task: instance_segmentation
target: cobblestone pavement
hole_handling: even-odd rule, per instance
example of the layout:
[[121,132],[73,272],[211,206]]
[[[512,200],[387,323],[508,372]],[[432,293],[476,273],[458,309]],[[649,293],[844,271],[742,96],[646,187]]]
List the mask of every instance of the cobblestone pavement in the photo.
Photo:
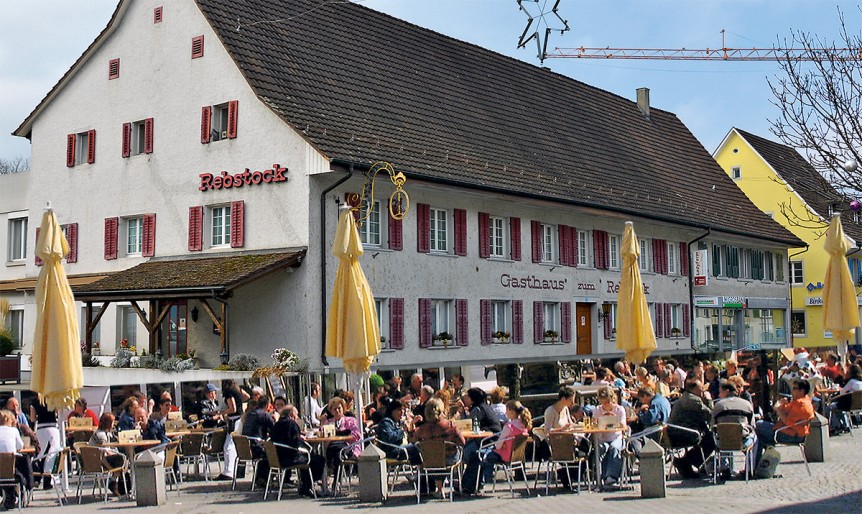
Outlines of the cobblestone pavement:
[[[85,497],[83,505],[73,504],[63,508],[64,513],[77,513],[134,509],[141,512],[158,512],[162,514],[258,513],[274,509],[289,509],[293,512],[387,512],[486,513],[565,512],[574,508],[591,510],[605,514],[654,512],[669,509],[673,512],[709,512],[715,509],[735,513],[778,513],[785,514],[823,512],[862,513],[862,430],[858,430],[855,438],[845,435],[831,439],[829,462],[811,464],[812,477],[808,476],[797,449],[793,447],[779,448],[783,458],[777,472],[783,476],[769,480],[732,481],[713,486],[709,481],[680,481],[674,478],[668,482],[667,497],[662,499],[641,499],[637,482],[633,489],[602,493],[554,493],[537,496],[512,498],[504,483],[499,484],[496,492],[480,497],[456,498],[454,504],[441,500],[423,500],[422,505],[416,505],[413,491],[402,485],[383,506],[358,504],[355,492],[348,496],[315,500],[296,497],[295,490],[286,490],[284,498],[278,505],[272,496],[264,502],[261,491],[250,492],[248,480],[240,484],[242,490],[230,491],[230,482],[186,482],[180,495],[170,491],[166,506],[137,509],[133,502],[113,499],[106,504]],[[57,508],[54,493],[50,491],[38,491],[31,506],[43,510]]]

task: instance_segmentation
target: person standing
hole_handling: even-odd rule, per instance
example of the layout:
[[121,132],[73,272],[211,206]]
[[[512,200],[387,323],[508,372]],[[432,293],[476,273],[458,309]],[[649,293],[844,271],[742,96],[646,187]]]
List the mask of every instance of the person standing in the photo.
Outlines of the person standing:
[[[53,469],[54,463],[58,454],[63,447],[58,422],[57,412],[52,410],[48,410],[47,407],[38,401],[33,401],[30,407],[30,420],[36,425],[36,434],[40,444],[41,450],[35,459],[44,458],[43,465],[43,469]],[[52,479],[45,477],[43,485],[44,489],[48,489],[52,488]]]
[[320,397],[321,389],[319,384],[315,383],[311,383],[309,394],[304,400],[302,406],[306,420],[311,426],[318,427],[320,424],[320,418],[323,408],[320,402]]
[[234,469],[236,454],[235,446],[231,435],[235,428],[235,422],[241,416],[242,402],[250,398],[248,394],[242,391],[234,380],[226,380],[222,382],[222,394],[225,404],[225,409],[219,412],[220,417],[227,423],[227,435],[223,449],[224,455],[224,465],[223,472],[215,480],[233,480],[235,471]]

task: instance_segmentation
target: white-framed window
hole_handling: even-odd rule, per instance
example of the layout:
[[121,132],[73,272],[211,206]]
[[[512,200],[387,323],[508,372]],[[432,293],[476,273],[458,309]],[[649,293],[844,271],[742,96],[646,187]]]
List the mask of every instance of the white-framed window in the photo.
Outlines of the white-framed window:
[[[670,311],[670,320],[666,321],[670,323],[672,337],[679,337],[682,335],[684,327],[683,328],[682,307],[680,304],[672,304]],[[677,329],[677,332],[672,329]]]
[[432,300],[431,313],[432,341],[432,346],[442,346],[453,345],[455,340],[454,311],[454,300]]
[[577,231],[578,245],[578,266],[589,266],[589,258],[591,245],[589,245],[589,231]]
[[225,102],[225,103],[212,106],[211,133],[211,140],[212,142],[228,139],[229,103]]
[[127,340],[129,346],[137,346],[137,330],[139,319],[131,305],[127,305],[119,304],[117,308],[118,334],[117,341],[117,346],[119,349],[119,342],[123,339]]
[[75,143],[75,166],[87,163],[89,142],[89,132],[87,131],[76,134]]
[[126,241],[126,255],[140,255],[142,252],[143,228],[143,217],[124,218]]
[[735,166],[731,168],[731,175],[734,180],[740,179],[741,177],[741,167],[739,166]]
[[609,255],[609,269],[620,269],[620,251],[619,236],[615,235],[608,235]]
[[11,306],[6,318],[6,327],[10,332],[17,349],[23,347],[24,322],[24,306]]
[[[81,307],[80,328],[81,341],[85,339],[87,323],[87,312],[86,307]],[[101,324],[102,320],[100,319],[98,324],[95,327],[92,333],[92,342],[95,347],[98,342],[101,349]],[[101,304],[92,304],[92,316],[95,317],[101,308]]]
[[380,246],[382,241],[381,236],[381,201],[374,201],[373,208],[366,219],[362,223],[361,227],[359,228],[360,238],[364,245],[375,246]]
[[381,339],[381,350],[391,349],[391,335],[389,329],[389,304],[387,298],[375,298],[375,305],[378,323]]
[[507,301],[491,301],[491,330],[492,334],[499,332],[511,333],[511,302]]
[[7,262],[19,261],[26,260],[27,256],[27,245],[28,219],[25,215],[24,217],[10,218],[8,221],[8,247]]
[[640,239],[639,242],[640,246],[639,267],[640,271],[650,271],[650,264],[652,261],[650,257],[650,253],[651,245],[649,240],[645,239]]
[[804,276],[803,261],[790,261],[790,281],[792,285],[800,285],[804,284]]
[[678,274],[678,269],[677,244],[673,242],[667,242],[667,257],[668,261],[667,265],[668,273],[671,274]]
[[230,205],[211,207],[210,225],[211,229],[211,247],[229,246],[231,234],[231,209]]
[[145,124],[146,124],[144,120],[140,120],[132,123],[131,128],[131,144],[130,151],[131,155],[136,155],[143,154],[145,150],[146,131]]
[[430,208],[430,251],[435,252],[444,253],[448,252],[449,247],[448,242],[448,213],[446,209]]
[[561,334],[561,319],[560,304],[557,302],[547,302],[543,303],[544,329],[545,332],[551,331],[555,332],[559,337]]
[[505,228],[504,218],[491,216],[489,219],[490,257],[505,258]]
[[542,262],[550,263],[556,260],[555,228],[553,225],[541,224],[542,234]]
[[791,312],[790,324],[791,332],[795,337],[805,337],[807,334],[807,326],[806,311],[802,310],[797,311],[795,310]]
[[609,313],[610,317],[611,329],[611,340],[616,338],[617,325],[618,307],[617,303],[611,303]]

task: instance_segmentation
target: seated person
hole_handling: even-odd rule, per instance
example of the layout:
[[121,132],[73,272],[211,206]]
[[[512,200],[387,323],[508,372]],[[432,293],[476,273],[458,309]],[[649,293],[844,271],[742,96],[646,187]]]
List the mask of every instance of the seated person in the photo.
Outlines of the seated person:
[[[602,483],[607,486],[617,484],[622,474],[622,463],[623,431],[597,434],[597,438],[599,455],[602,461]],[[593,418],[612,416],[618,418],[616,424],[621,427],[626,427],[626,410],[616,402],[616,394],[611,387],[605,386],[598,390],[597,396],[600,405],[593,411]]]
[[[16,421],[16,416],[11,411],[3,409],[0,413],[0,453],[16,453],[25,446],[18,430],[14,425]],[[14,487],[6,486],[4,489],[6,499],[4,507],[8,510],[14,509],[18,501],[16,496]],[[16,477],[19,483],[26,487],[26,483],[24,477],[21,473],[22,464],[19,464],[19,459],[16,458]],[[30,488],[32,488],[32,473],[30,483]],[[29,459],[26,459],[26,465],[29,465]]]
[[[636,413],[637,420],[632,425],[632,432],[636,434],[652,427],[665,424],[670,416],[671,408],[669,401],[663,396],[655,393],[654,388],[647,386],[642,386],[637,393],[637,397],[640,403],[640,406]],[[634,451],[638,454],[643,442],[639,439],[635,439],[630,442]],[[658,441],[661,435],[658,432],[649,436],[653,440]]]
[[[282,411],[277,422],[273,425],[270,435],[270,440],[277,444],[276,448],[281,464],[288,466],[302,465],[308,463],[310,457],[311,478],[306,471],[299,471],[300,484],[298,493],[302,496],[313,496],[312,488],[313,482],[322,479],[326,459],[315,453],[308,454],[295,450],[304,446],[300,428],[298,423],[299,417],[296,407],[288,404]],[[282,447],[278,444],[290,446],[291,448]]]
[[851,364],[848,368],[846,375],[846,381],[844,386],[840,389],[839,393],[827,407],[825,414],[830,423],[830,433],[834,434],[843,429],[849,430],[850,427],[842,427],[843,417],[835,415],[835,411],[840,410],[845,411],[850,410],[850,404],[853,391],[862,390],[862,368],[857,364]]
[[[464,397],[470,410],[470,416],[473,421],[474,426],[478,425],[480,431],[497,434],[503,429],[500,421],[493,409],[488,402],[487,394],[484,390],[475,387],[469,389]],[[464,451],[464,459],[466,466],[463,477],[464,485],[461,490],[470,495],[476,483],[481,459],[479,453],[480,440],[476,439],[467,442]],[[480,450],[486,453],[491,451],[490,448]]]
[[421,461],[418,450],[413,444],[405,444],[405,433],[401,426],[404,409],[403,405],[397,400],[386,398],[384,402],[384,417],[376,427],[376,431],[377,439],[383,442],[381,449],[385,452],[388,459],[403,460],[408,460],[412,463],[419,464]]
[[715,448],[715,441],[710,426],[712,415],[712,402],[706,387],[700,380],[694,379],[687,382],[685,389],[680,398],[673,404],[667,424],[685,428],[691,431],[682,430],[672,427],[668,427],[668,436],[673,447],[690,447],[682,457],[674,459],[674,465],[683,478],[698,478],[698,470],[703,464],[705,459],[711,455]]
[[197,410],[199,414],[201,422],[201,426],[205,428],[212,428],[223,425],[222,410],[219,405],[218,398],[218,386],[212,383],[208,383],[203,392],[205,397],[199,402]]
[[[326,461],[328,466],[337,475],[338,469],[341,465],[342,453],[349,445],[353,445],[352,449],[348,452],[354,457],[358,457],[362,449],[361,445],[355,444],[361,439],[361,434],[356,417],[348,417],[345,413],[347,403],[342,397],[333,397],[328,404],[327,408],[331,415],[322,425],[334,425],[336,436],[351,436],[347,441],[336,441],[329,444],[326,449]],[[332,484],[334,489],[336,484]]]
[[132,430],[136,428],[135,423],[134,415],[139,406],[137,398],[132,396],[125,400],[121,406],[121,413],[117,424],[117,428],[119,431]]
[[165,444],[171,441],[166,435],[165,426],[168,413],[171,411],[172,401],[169,399],[160,397],[158,401],[158,410],[153,413],[143,430],[143,439],[148,440],[158,440]]
[[[106,413],[101,416],[97,429],[91,437],[89,444],[95,446],[101,446],[114,440],[113,427],[115,419],[113,413]],[[122,467],[126,461],[125,457],[113,448],[103,448],[101,454],[102,465],[108,469],[113,469]],[[109,483],[109,488],[115,496],[119,496],[121,492],[125,493],[125,487],[122,492],[118,487],[116,477],[121,476],[120,473],[115,473],[113,478]]]
[[87,417],[91,419],[93,427],[97,427],[99,423],[99,418],[95,413],[95,412],[88,408],[88,403],[86,399],[80,396],[75,402],[74,410],[71,411],[67,416],[67,421],[72,418]]
[[[721,423],[737,423],[742,425],[742,433],[745,447],[757,443],[753,425],[754,411],[752,403],[740,397],[737,387],[731,377],[720,384],[720,395],[712,410],[712,421],[713,425]],[[730,477],[734,473],[730,466],[732,459],[725,457],[722,460],[720,474],[725,479]],[[748,469],[754,469],[753,461]],[[755,454],[751,453],[749,459]]]
[[252,395],[253,399],[256,395],[256,400],[250,400],[251,410],[246,413],[245,421],[242,426],[242,434],[250,439],[250,444],[253,457],[259,459],[263,459],[258,464],[258,468],[255,474],[256,483],[260,486],[266,487],[266,478],[269,474],[269,465],[265,458],[265,451],[262,444],[269,436],[270,431],[274,423],[271,416],[267,411],[270,405],[269,397],[264,394]]
[[791,402],[782,397],[774,409],[780,420],[775,423],[764,421],[757,422],[756,431],[759,444],[757,449],[755,462],[758,464],[766,446],[772,446],[776,442],[783,444],[797,444],[803,442],[809,431],[809,426],[806,422],[812,419],[815,413],[811,399],[808,395],[810,391],[810,383],[805,380],[797,379],[792,382],[791,389]]
[[[433,397],[432,399],[427,402],[424,417],[426,422],[413,433],[413,442],[421,445],[422,441],[437,440],[448,441],[456,445],[463,447],[465,444],[465,439],[454,423],[446,418],[446,408],[442,401]],[[442,479],[436,479],[436,492],[435,494],[442,497]],[[447,464],[453,464],[457,455],[454,453],[447,455]]]
[[532,426],[532,416],[529,410],[516,400],[511,400],[506,403],[506,413],[507,421],[503,428],[499,438],[494,444],[493,450],[487,454],[482,464],[482,482],[478,485],[481,490],[483,483],[493,482],[494,477],[495,463],[511,463],[514,446],[514,438],[520,436],[527,436]]

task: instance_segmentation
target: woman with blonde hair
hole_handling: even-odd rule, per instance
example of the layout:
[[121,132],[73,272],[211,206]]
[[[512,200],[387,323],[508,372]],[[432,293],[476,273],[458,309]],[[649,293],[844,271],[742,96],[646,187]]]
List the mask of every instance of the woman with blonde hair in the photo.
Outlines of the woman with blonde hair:
[[[451,420],[447,419],[446,412],[447,408],[441,400],[436,398],[432,398],[426,403],[425,410],[425,421],[413,434],[413,443],[422,443],[423,441],[438,440],[447,441],[459,446],[463,447],[466,441],[461,433]],[[442,497],[442,480],[437,479],[435,496]],[[450,464],[454,463],[455,457],[455,453],[447,454],[447,463]]]
[[598,449],[602,465],[602,479],[604,486],[617,484],[622,473],[622,459],[621,452],[623,444],[623,434],[626,424],[626,413],[624,408],[617,403],[616,395],[611,387],[606,386],[598,389],[597,396],[600,403],[593,411],[593,417],[597,419],[607,417],[616,417],[614,425],[621,430],[605,433],[596,434],[599,445]]
[[508,389],[504,386],[498,386],[489,393],[490,404],[492,408],[497,415],[501,423],[506,423],[508,419],[507,416],[507,412],[506,399],[508,395]]
[[[337,472],[341,464],[341,453],[348,445],[354,445],[351,452],[357,458],[363,449],[361,444],[355,444],[361,439],[361,434],[357,419],[346,415],[347,402],[341,397],[333,397],[329,402],[327,406],[328,410],[332,415],[323,425],[334,425],[336,436],[351,436],[347,441],[338,441],[330,443],[326,449],[326,461],[330,468],[335,472],[335,476],[339,476]],[[333,484],[333,491],[337,484]]]
[[532,427],[532,416],[530,411],[517,400],[510,400],[505,404],[507,421],[494,445],[493,450],[487,454],[482,462],[482,482],[478,485],[477,490],[481,489],[483,484],[493,481],[495,464],[511,462],[515,438],[521,436],[527,436]]

